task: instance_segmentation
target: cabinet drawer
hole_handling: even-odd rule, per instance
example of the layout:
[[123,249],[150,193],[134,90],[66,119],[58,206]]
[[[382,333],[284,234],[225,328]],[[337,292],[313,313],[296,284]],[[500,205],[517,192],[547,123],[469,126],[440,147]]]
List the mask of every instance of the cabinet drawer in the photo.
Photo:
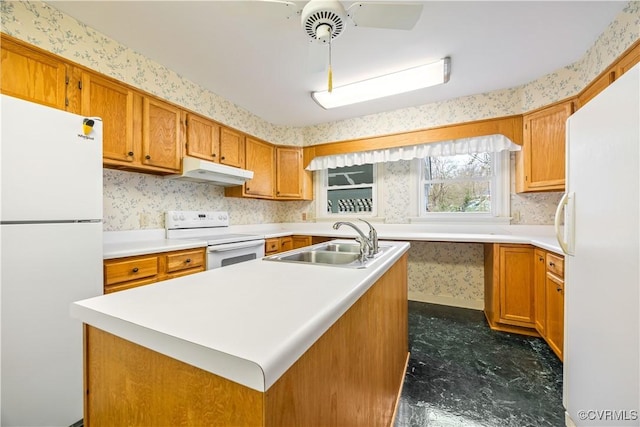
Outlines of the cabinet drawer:
[[547,252],[546,259],[547,270],[557,275],[558,277],[563,278],[564,276],[564,257],[560,256],[549,253]]
[[166,272],[170,273],[202,266],[204,265],[204,250],[193,250],[195,251],[182,252],[166,255]]
[[105,263],[105,285],[110,285],[127,281],[140,279],[157,275],[158,273],[158,257],[156,256],[128,260],[118,261],[111,263]]
[[269,254],[270,253],[275,253],[279,251],[280,249],[280,242],[279,238],[271,238],[265,240],[265,253]]

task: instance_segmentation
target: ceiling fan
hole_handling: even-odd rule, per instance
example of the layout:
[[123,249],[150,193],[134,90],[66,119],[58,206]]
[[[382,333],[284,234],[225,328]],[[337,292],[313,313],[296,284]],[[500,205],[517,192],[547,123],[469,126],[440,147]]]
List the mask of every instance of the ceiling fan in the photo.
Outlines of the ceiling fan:
[[422,13],[423,4],[415,2],[411,3],[367,1],[353,3],[346,8],[339,0],[310,0],[301,9],[298,2],[275,0],[266,0],[267,2],[284,4],[296,12],[290,16],[300,16],[302,28],[311,42],[329,46],[328,80],[328,91],[331,92],[332,88],[331,42],[342,34],[347,26],[389,29],[410,30],[415,26]]

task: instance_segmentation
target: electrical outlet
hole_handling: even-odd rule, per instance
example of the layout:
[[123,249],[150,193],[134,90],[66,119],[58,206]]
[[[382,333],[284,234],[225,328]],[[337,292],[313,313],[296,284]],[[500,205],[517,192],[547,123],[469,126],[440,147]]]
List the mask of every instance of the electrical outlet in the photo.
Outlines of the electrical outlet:
[[520,211],[514,211],[512,217],[512,221],[518,223],[516,222],[520,222],[521,216],[521,215]]
[[302,221],[306,221],[307,219],[307,213],[305,212],[303,212],[301,216],[302,216]]

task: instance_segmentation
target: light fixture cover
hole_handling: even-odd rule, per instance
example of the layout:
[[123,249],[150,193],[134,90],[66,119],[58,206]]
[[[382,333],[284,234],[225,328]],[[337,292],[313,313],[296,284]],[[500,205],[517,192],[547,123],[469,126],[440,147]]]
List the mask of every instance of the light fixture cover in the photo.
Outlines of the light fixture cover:
[[449,80],[450,70],[450,57],[445,57],[439,61],[397,72],[333,88],[332,92],[324,91],[312,92],[311,96],[321,107],[328,109],[362,102],[411,91],[445,83]]

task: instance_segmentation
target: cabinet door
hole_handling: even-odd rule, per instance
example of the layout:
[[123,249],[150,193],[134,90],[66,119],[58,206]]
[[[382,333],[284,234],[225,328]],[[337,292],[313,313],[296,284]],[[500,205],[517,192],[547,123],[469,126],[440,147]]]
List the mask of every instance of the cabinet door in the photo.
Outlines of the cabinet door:
[[524,116],[523,121],[523,146],[521,152],[517,153],[517,161],[518,175],[517,192],[540,191],[564,191],[565,181],[565,125],[567,118],[573,113],[573,102],[569,101],[552,106]]
[[66,106],[66,88],[67,64],[53,57],[12,41],[3,35],[0,50],[1,55],[0,70],[1,83],[0,88],[3,94],[23,99],[55,108],[64,110]]
[[105,164],[109,164],[111,160],[129,163],[134,161],[142,155],[134,149],[133,127],[134,123],[134,92],[128,88],[113,81],[88,72],[83,72],[80,83],[81,93],[81,115],[101,117],[103,121],[103,156]]
[[534,249],[534,296],[535,318],[535,327],[537,331],[541,336],[545,337],[546,313],[546,272],[545,251],[540,249]]
[[293,249],[293,241],[292,237],[288,236],[289,237],[282,237],[278,240],[280,240],[280,247],[279,251],[281,252],[288,251]]
[[183,111],[176,107],[165,102],[150,98],[145,97],[143,103],[143,164],[170,171],[179,171],[180,167],[182,136],[182,129]]
[[245,168],[245,137],[241,133],[225,127],[221,127],[220,134],[220,163],[230,166],[241,168]]
[[220,125],[212,121],[196,115],[188,114],[186,125],[186,155],[214,162],[219,162],[220,129]]
[[500,305],[500,322],[519,326],[534,327],[534,308],[533,277],[533,247],[500,245],[499,253],[500,277],[499,283]]
[[293,236],[292,237],[292,241],[293,249],[296,249],[312,245],[312,237],[310,236],[303,236],[295,235]]
[[545,338],[550,347],[562,361],[563,358],[564,324],[564,280],[551,273],[547,273],[546,280],[546,333]]
[[265,142],[257,140],[253,138],[247,137],[245,142],[246,146],[246,168],[254,172],[254,177],[245,183],[245,195],[268,197],[272,198],[274,196],[275,162],[274,160],[275,154],[274,146]]
[[283,198],[298,199],[302,198],[302,186],[303,188],[302,174],[303,170],[302,165],[302,149],[293,147],[276,147],[276,198]]

